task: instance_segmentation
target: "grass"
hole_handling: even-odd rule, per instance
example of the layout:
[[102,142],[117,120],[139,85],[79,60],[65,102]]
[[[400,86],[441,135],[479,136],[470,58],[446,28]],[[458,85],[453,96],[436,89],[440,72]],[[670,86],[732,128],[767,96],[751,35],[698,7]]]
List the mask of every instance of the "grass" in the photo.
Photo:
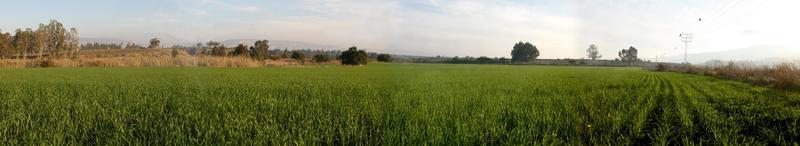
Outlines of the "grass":
[[664,72],[651,72],[633,68],[484,65],[394,64],[372,64],[363,67],[309,66],[298,68],[24,68],[0,69],[0,120],[0,142],[4,145],[38,144],[51,145],[124,144],[147,145],[290,144],[387,144],[391,145],[442,144],[468,145],[477,144],[669,144],[766,144],[789,145],[800,141],[800,94],[752,86],[748,84],[695,75]]
[[696,66],[688,65],[681,65],[659,64],[652,69],[656,71],[668,71],[703,75],[715,77],[729,80],[733,80],[752,83],[756,85],[765,86],[778,89],[800,91],[800,64],[787,62],[773,65],[756,65],[751,63],[745,62],[736,63],[732,62],[725,64],[720,61],[710,61],[705,65]]
[[[184,51],[177,51],[173,57],[172,53],[172,49],[113,49],[109,50],[86,50],[78,52],[74,55],[68,55],[68,57],[41,58],[41,59],[34,58],[20,59],[0,59],[0,68],[15,68],[38,67],[248,67],[252,68],[259,67],[273,67],[280,66],[284,67],[291,66],[299,66],[303,64],[294,59],[285,58],[281,59],[257,60],[240,56],[193,56]],[[339,62],[334,60],[323,62],[313,62],[307,59],[307,64],[339,64]]]

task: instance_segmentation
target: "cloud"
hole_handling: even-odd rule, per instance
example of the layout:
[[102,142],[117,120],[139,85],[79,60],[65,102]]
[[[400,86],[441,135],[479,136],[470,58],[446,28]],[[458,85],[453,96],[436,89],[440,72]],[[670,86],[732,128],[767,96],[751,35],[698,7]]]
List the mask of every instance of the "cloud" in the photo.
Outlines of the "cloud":
[[[261,9],[253,5],[253,3],[248,4],[232,3],[234,2],[215,0],[178,0],[178,4],[182,8],[190,6],[206,8],[212,8],[230,11],[245,12],[257,12]],[[197,9],[199,8],[195,8],[193,9]],[[192,11],[195,12],[197,11]]]
[[179,9],[183,12],[193,15],[198,16],[208,16],[208,11],[195,8],[183,6],[179,7]]
[[[562,33],[574,31],[576,20],[567,16],[552,15],[524,6],[512,1],[414,1],[403,1],[381,0],[373,1],[351,0],[305,0],[302,4],[302,10],[314,13],[301,17],[295,17],[287,19],[272,19],[268,25],[264,26],[266,32],[289,39],[300,38],[311,40],[324,40],[340,46],[359,45],[366,48],[374,48],[384,51],[399,53],[408,53],[404,50],[415,50],[411,53],[426,53],[416,55],[443,55],[476,56],[480,55],[495,56],[508,56],[508,48],[518,41],[531,41],[555,50],[565,46],[570,46],[569,40],[574,40],[573,33]],[[560,51],[550,51],[549,56],[568,55]],[[291,37],[300,35],[304,37]]]
[[713,15],[729,6],[722,2],[707,1],[689,2],[657,1],[569,1],[467,0],[329,0],[261,1],[176,0],[175,7],[123,23],[122,28],[136,28],[132,32],[159,32],[192,39],[232,39],[245,38],[295,40],[342,46],[356,45],[374,51],[416,55],[477,56],[509,56],[510,48],[518,41],[529,41],[541,48],[543,58],[580,58],[589,44],[597,44],[605,58],[613,58],[618,50],[632,46],[640,49],[640,56],[647,57],[664,54],[677,54],[674,48],[682,45],[677,37],[678,33],[691,31],[698,18],[702,16],[705,22],[713,23],[714,31],[696,33],[697,38],[689,52],[713,51],[726,48],[737,48],[758,43],[795,44],[790,36],[800,31],[792,28],[800,22],[783,16],[797,11],[788,4],[780,4],[786,8],[771,6],[770,13],[748,13],[744,11],[730,13],[753,16],[724,16],[731,21],[717,21]]
[[257,12],[259,10],[258,7],[252,6],[230,6],[234,8],[231,8],[238,11],[249,12]]

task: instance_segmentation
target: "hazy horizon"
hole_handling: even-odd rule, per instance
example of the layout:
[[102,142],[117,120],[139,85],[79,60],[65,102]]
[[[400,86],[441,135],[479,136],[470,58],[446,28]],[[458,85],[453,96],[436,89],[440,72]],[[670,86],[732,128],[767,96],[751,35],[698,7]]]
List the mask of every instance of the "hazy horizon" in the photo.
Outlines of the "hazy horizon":
[[287,40],[337,46],[357,46],[383,52],[414,55],[477,56],[487,56],[508,57],[512,46],[519,41],[531,42],[541,50],[543,58],[580,58],[585,56],[584,50],[591,44],[597,44],[604,59],[616,58],[618,50],[633,46],[639,49],[641,58],[651,59],[657,56],[675,56],[683,53],[683,45],[678,37],[679,32],[694,32],[695,39],[690,45],[689,54],[768,46],[783,49],[790,53],[796,53],[797,44],[793,43],[792,34],[800,34],[800,20],[789,17],[800,12],[795,8],[800,2],[794,1],[661,1],[520,1],[510,0],[488,1],[467,0],[463,1],[432,0],[406,1],[379,0],[375,1],[343,0],[260,1],[184,0],[111,1],[91,0],[78,2],[68,1],[32,0],[6,2],[5,13],[0,13],[0,19],[8,21],[0,26],[3,32],[12,32],[17,28],[32,28],[51,19],[63,22],[65,26],[77,28],[82,38],[109,38],[140,41],[156,37],[172,42],[202,42],[210,40],[253,39]]

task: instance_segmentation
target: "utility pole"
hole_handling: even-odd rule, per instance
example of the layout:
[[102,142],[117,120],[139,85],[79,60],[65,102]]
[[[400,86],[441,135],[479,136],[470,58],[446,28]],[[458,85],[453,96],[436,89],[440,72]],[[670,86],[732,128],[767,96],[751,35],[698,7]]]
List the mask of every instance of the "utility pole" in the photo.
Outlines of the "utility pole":
[[685,50],[684,55],[684,59],[683,63],[686,64],[688,64],[688,60],[687,56],[688,50],[688,43],[692,42],[692,33],[682,33],[678,36],[680,37],[682,42],[684,42],[685,46],[684,47]]

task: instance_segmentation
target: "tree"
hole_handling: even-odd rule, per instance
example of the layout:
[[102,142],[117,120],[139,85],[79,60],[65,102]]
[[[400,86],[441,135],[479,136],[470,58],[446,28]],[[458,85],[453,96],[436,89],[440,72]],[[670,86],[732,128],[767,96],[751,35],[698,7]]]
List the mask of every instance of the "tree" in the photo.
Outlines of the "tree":
[[232,51],[233,55],[237,55],[245,57],[249,57],[250,55],[250,51],[248,47],[249,46],[247,46],[243,44],[239,44],[238,46],[234,48],[234,52],[233,53]]
[[628,48],[630,49],[623,49],[618,53],[619,57],[619,60],[623,62],[637,62],[641,61],[638,57],[638,50],[632,46]]
[[221,44],[220,42],[210,41],[206,43],[206,46],[213,47],[211,48],[216,47],[217,47],[221,45]]
[[216,47],[218,50],[218,48],[221,44],[220,42],[210,41],[206,43],[207,48],[204,49],[203,54],[212,55],[220,55],[215,53],[218,53],[214,51]]
[[254,58],[258,60],[264,60],[268,58],[269,58],[269,44],[268,46],[269,41],[267,40],[258,40],[260,41],[256,41],[253,47],[253,54],[252,52],[253,58]]
[[380,54],[377,56],[377,60],[381,62],[392,62],[392,59],[390,55],[388,54]]
[[603,56],[599,53],[598,48],[595,44],[591,44],[587,50],[586,51],[588,59],[595,60],[602,57]]
[[289,49],[285,48],[280,56],[280,58],[288,58],[289,57],[288,50]]
[[66,48],[68,55],[72,56],[76,56],[78,51],[80,50],[80,44],[77,30],[74,28],[70,28],[69,32],[67,32],[66,43],[67,48]]
[[354,47],[350,47],[347,51],[342,52],[340,56],[339,57],[341,60],[341,64],[344,65],[366,65],[368,60],[367,58],[368,56],[365,50],[358,50],[357,47],[353,46]]
[[216,46],[211,49],[211,54],[217,56],[227,56],[229,51],[227,50],[229,49],[224,46],[225,45],[219,45],[221,46]]
[[5,52],[9,51],[12,49],[12,45],[13,37],[10,33],[2,33],[2,31],[0,31],[0,58],[4,58],[6,54]]
[[61,57],[63,56],[63,51],[64,53],[67,48],[66,39],[66,31],[61,23],[55,20],[51,20],[49,24],[45,26],[48,37],[48,42],[47,46],[49,49],[50,56]]
[[485,64],[492,63],[492,59],[488,57],[485,56],[482,56],[478,57],[475,61],[475,63]]
[[127,49],[143,49],[144,47],[140,45],[133,43],[127,43],[124,48]]
[[504,57],[502,57],[497,60],[501,63],[508,63],[509,61],[510,60]]
[[528,42],[524,43],[520,41],[519,43],[515,44],[513,48],[511,53],[512,57],[512,62],[527,62],[537,58],[540,54],[539,50],[535,46]]
[[301,63],[304,63],[305,59],[305,54],[301,53],[303,52],[297,51],[292,51],[291,58],[297,60]]
[[154,38],[150,40],[150,46],[149,44],[148,48],[160,48],[160,44],[161,42],[158,38]]
[[327,62],[331,59],[327,56],[329,55],[322,54],[318,54],[314,56],[313,59],[314,62]]
[[24,30],[18,29],[16,31],[12,42],[13,46],[11,50],[5,53],[6,56],[20,56],[27,50],[34,47],[34,41],[35,33],[29,28]]
[[49,38],[50,40],[49,33],[51,33],[47,30],[47,26],[43,24],[40,24],[38,29],[36,30],[34,40],[34,48],[36,52],[35,53],[37,54],[37,58],[42,58],[43,55],[49,47]]
[[55,20],[50,20],[49,24],[40,24],[36,30],[30,28],[22,29],[17,29],[13,36],[9,33],[0,33],[0,57],[11,57],[26,58],[34,55],[34,54],[40,58],[45,54],[55,57],[61,57],[72,54],[79,49],[80,45],[78,41],[78,34],[76,29],[72,28],[68,30],[59,22]]

